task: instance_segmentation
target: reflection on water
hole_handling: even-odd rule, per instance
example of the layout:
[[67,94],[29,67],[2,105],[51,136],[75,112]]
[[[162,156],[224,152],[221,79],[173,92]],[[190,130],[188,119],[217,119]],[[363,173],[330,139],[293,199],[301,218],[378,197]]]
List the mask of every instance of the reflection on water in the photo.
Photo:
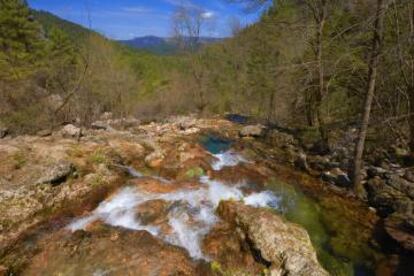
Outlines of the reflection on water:
[[[331,274],[336,275],[373,275],[373,272],[363,264],[369,260],[357,259],[351,259],[352,256],[342,256],[332,248],[332,242],[333,244],[332,235],[324,223],[323,217],[331,215],[335,216],[336,214],[329,214],[315,201],[305,195],[296,188],[291,185],[274,180],[269,182],[267,187],[280,199],[278,208],[285,218],[292,222],[299,224],[307,230],[318,253],[318,257],[320,261]],[[361,250],[369,245],[361,244]],[[339,239],[335,242],[341,242]],[[349,239],[355,238],[350,236]]]

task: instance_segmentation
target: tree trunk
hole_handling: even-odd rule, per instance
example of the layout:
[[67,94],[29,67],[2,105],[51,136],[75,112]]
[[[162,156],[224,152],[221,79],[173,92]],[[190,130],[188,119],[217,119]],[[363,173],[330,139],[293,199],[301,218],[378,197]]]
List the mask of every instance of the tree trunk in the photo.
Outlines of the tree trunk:
[[323,148],[329,150],[329,142],[328,135],[324,119],[322,113],[322,103],[326,93],[326,88],[324,80],[323,50],[323,34],[326,21],[327,11],[327,2],[322,0],[321,6],[319,12],[319,16],[316,17],[318,25],[316,40],[316,58],[318,74],[318,80],[319,84],[318,87],[318,91],[315,98],[316,108],[315,113],[319,132],[321,137]]
[[408,120],[409,124],[410,138],[409,144],[411,153],[414,155],[414,113],[414,86],[410,86],[408,89],[409,98],[410,110],[410,116]]
[[382,40],[384,25],[384,13],[386,9],[385,0],[377,0],[377,7],[372,44],[371,56],[369,61],[368,84],[366,97],[363,114],[360,126],[359,136],[356,144],[353,168],[353,181],[355,194],[359,197],[363,197],[364,193],[364,188],[361,182],[361,173],[365,143],[368,128],[370,119],[371,108],[375,92],[378,67],[380,57]]

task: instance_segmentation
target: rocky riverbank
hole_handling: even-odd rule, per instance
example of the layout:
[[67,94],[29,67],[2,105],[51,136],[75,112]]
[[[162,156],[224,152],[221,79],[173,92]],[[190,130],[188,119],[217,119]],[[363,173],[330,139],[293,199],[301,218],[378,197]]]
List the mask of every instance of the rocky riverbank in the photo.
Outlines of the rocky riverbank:
[[[390,252],[381,252],[383,247],[377,236],[379,230],[384,229],[389,233],[380,235],[398,241],[407,239],[406,233],[395,225],[405,224],[406,217],[396,216],[397,212],[383,223],[378,212],[357,201],[344,189],[321,182],[319,178],[338,184],[337,179],[347,180],[345,175],[327,179],[325,168],[319,170],[314,161],[321,157],[307,155],[293,136],[279,131],[271,131],[264,135],[265,128],[253,126],[247,128],[219,118],[203,119],[180,117],[144,124],[135,119],[113,120],[106,115],[89,129],[68,125],[55,132],[43,132],[35,136],[7,137],[0,141],[0,262],[3,274],[44,275],[60,273],[67,275],[101,273],[115,275],[169,275],[173,274],[194,275],[260,274],[273,275],[323,275],[340,271],[342,275],[351,275],[362,265],[372,270],[387,271],[405,269],[406,253],[394,249]],[[349,259],[345,263],[334,255]],[[329,170],[335,169],[329,159]]]

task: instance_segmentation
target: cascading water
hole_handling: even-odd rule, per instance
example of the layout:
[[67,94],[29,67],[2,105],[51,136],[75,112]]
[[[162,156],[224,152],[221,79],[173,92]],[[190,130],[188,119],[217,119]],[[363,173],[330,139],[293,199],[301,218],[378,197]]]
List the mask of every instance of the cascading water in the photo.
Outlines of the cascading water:
[[[143,191],[136,187],[125,187],[111,198],[101,203],[98,207],[91,215],[77,220],[70,224],[68,228],[73,231],[84,229],[91,223],[95,221],[100,220],[110,225],[122,227],[135,230],[145,230],[169,243],[185,248],[194,259],[207,259],[202,253],[200,245],[201,238],[209,232],[211,228],[219,219],[215,214],[215,210],[221,200],[242,200],[245,204],[257,207],[276,207],[280,199],[270,192],[265,192],[245,194],[241,189],[244,185],[227,186],[217,181],[213,181],[205,177],[201,177],[201,184],[198,189],[184,189],[169,193],[150,193]],[[143,225],[136,214],[137,207],[151,200],[162,200],[172,203],[178,203],[170,205],[175,207],[168,211],[168,224],[172,229],[172,233],[162,233],[158,226],[147,225]],[[165,185],[173,185],[166,182]]]

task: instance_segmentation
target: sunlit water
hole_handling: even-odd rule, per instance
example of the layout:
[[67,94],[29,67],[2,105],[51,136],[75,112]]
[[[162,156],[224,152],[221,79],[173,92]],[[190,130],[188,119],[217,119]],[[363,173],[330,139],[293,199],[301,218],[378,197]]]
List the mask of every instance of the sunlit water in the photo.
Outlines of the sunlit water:
[[[212,180],[205,176],[200,178],[200,186],[196,189],[185,189],[163,194],[148,193],[135,186],[126,187],[122,189],[115,195],[103,202],[88,216],[77,219],[67,227],[73,231],[84,229],[93,222],[99,220],[107,224],[135,230],[145,230],[171,244],[185,248],[194,259],[203,259],[208,261],[208,257],[203,254],[200,245],[203,238],[220,219],[214,213],[221,200],[239,200],[250,206],[261,207],[270,207],[291,221],[302,225],[308,232],[318,252],[319,259],[333,275],[367,275],[367,273],[358,273],[353,263],[333,255],[326,247],[330,237],[321,220],[320,208],[318,204],[290,185],[273,180],[268,183],[268,190],[250,193],[246,193],[244,188],[251,183],[235,183],[231,185],[227,185],[221,182]],[[211,165],[214,170],[220,170],[225,167],[238,165],[249,161],[231,149],[231,142],[220,138],[212,137],[203,140],[202,145],[216,157]],[[168,224],[172,230],[166,233],[156,225],[147,225],[141,222],[137,214],[137,207],[151,200],[163,200],[171,203],[167,216]],[[141,173],[129,168],[130,175],[137,178],[143,177]],[[166,185],[175,185],[164,179],[156,178]]]
[[[267,191],[247,194],[242,191],[243,184],[228,186],[220,182],[211,180],[204,176],[200,180],[201,184],[198,189],[184,189],[169,193],[158,194],[145,192],[136,187],[126,187],[119,191],[116,195],[101,203],[93,213],[88,216],[76,220],[67,227],[73,231],[84,229],[90,224],[95,221],[100,220],[110,225],[122,227],[135,230],[145,230],[169,243],[185,248],[194,259],[209,259],[202,252],[200,245],[202,238],[209,232],[211,228],[219,219],[214,212],[221,200],[240,200],[248,205],[256,207],[278,207],[280,199],[271,192]],[[162,233],[158,226],[142,224],[136,214],[137,207],[151,200],[164,200],[171,203],[178,203],[170,205],[175,207],[170,209],[168,213],[168,223],[173,231],[168,234]],[[175,185],[166,182],[165,185]],[[231,160],[230,164],[235,163]]]

